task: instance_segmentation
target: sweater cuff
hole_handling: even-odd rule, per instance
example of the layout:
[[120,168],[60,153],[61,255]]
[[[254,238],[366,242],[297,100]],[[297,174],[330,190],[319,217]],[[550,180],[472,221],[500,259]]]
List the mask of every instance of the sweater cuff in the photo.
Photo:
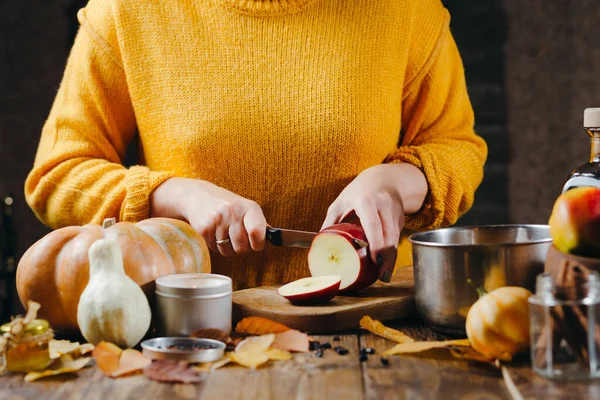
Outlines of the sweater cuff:
[[142,166],[131,166],[128,170],[125,180],[126,196],[121,207],[119,221],[136,222],[150,217],[150,206],[149,201],[150,195],[154,189],[166,180],[174,176],[170,173],[166,172],[151,171],[148,167]]
[[408,163],[420,169],[423,173],[426,179],[428,187],[428,192],[420,210],[413,214],[405,215],[405,228],[415,230],[423,230],[436,229],[440,227],[443,221],[444,207],[444,197],[438,184],[435,178],[437,174],[435,170],[434,163],[429,158],[426,151],[422,151],[414,147],[408,146],[400,148],[388,158],[387,163]]

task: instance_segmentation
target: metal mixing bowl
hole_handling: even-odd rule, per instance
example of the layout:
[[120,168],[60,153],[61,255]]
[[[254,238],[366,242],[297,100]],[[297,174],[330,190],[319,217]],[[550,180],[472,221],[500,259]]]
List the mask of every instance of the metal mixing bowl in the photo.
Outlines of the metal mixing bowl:
[[422,319],[434,329],[446,333],[464,334],[467,311],[478,298],[476,288],[468,282],[469,277],[474,285],[483,287],[487,291],[504,286],[521,286],[533,291],[537,274],[543,272],[547,252],[552,243],[548,225],[540,225],[508,224],[445,228],[411,234],[409,238],[412,245],[415,285],[415,301],[417,309]]

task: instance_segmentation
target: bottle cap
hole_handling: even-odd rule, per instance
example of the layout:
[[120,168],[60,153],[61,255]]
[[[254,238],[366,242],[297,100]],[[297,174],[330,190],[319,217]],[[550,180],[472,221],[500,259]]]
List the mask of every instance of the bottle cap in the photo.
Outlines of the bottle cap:
[[600,108],[588,108],[584,110],[584,115],[583,124],[584,128],[600,128]]

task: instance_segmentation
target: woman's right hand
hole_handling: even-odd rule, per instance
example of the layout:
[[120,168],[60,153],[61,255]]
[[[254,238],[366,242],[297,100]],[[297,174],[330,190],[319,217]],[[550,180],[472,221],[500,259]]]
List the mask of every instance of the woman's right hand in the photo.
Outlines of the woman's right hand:
[[[264,249],[267,224],[261,208],[257,203],[211,183],[202,180],[183,178],[170,178],[157,187],[152,193],[150,199],[151,217],[167,217],[187,220],[193,228],[203,236],[210,249],[225,256],[230,256],[247,252],[251,250],[260,251]],[[225,239],[230,239],[226,243],[222,243]]]

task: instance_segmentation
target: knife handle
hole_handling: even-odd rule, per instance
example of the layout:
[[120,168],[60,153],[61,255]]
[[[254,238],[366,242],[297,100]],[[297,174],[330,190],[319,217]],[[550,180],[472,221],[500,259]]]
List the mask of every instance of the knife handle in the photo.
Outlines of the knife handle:
[[276,228],[272,228],[268,227],[266,230],[266,239],[274,245],[276,246],[280,246],[282,245],[282,241],[281,230]]

